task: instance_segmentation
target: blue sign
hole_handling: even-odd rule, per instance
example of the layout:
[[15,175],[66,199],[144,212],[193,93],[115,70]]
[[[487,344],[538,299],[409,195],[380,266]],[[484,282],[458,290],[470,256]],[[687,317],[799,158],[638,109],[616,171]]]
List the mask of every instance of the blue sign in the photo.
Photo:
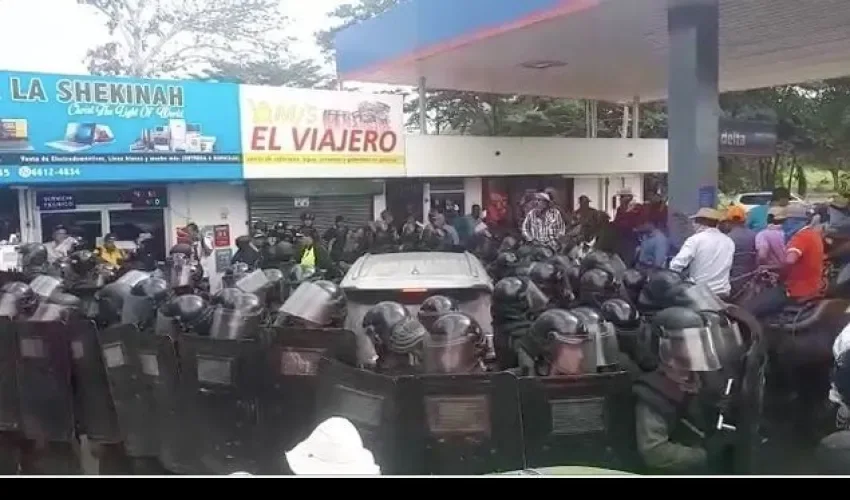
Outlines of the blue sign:
[[715,208],[717,203],[717,199],[716,196],[717,190],[716,186],[704,186],[699,188],[698,201],[699,199],[699,207],[702,208],[704,207]]
[[189,81],[146,80],[0,72],[0,184],[114,181],[242,180],[239,99],[238,85]]

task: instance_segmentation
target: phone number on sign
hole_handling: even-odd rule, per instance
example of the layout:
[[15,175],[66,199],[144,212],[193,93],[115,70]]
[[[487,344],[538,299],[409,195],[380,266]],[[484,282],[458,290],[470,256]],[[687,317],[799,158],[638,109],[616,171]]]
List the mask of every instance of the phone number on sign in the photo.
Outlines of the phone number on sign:
[[76,177],[81,175],[81,169],[79,168],[68,167],[58,168],[42,168],[40,167],[36,168],[23,166],[23,167],[18,168],[18,176],[22,178],[43,177]]

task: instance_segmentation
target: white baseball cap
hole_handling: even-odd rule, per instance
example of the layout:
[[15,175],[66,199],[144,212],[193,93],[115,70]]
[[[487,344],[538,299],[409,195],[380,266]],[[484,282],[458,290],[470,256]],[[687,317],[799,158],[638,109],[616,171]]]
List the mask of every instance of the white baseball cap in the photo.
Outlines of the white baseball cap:
[[347,419],[340,417],[331,417],[320,424],[309,437],[286,454],[286,459],[292,472],[297,475],[380,475],[380,467],[375,464],[373,454],[363,447],[362,438],[354,425]]

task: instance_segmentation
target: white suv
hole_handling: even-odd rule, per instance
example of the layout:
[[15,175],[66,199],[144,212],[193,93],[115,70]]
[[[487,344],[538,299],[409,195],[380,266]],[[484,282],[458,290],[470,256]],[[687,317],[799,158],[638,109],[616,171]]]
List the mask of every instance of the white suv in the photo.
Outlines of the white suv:
[[[772,196],[772,192],[768,191],[762,192],[752,192],[739,194],[733,198],[733,203],[739,205],[743,206],[746,211],[748,211],[755,206],[768,204],[771,200]],[[796,194],[791,194],[791,198],[790,203],[797,204],[801,204],[808,207],[805,201]]]

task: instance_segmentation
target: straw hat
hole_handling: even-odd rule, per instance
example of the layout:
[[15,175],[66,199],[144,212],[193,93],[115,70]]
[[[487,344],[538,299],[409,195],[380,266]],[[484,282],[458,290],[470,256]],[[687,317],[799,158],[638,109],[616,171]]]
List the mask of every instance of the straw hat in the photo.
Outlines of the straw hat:
[[380,475],[380,468],[375,464],[373,454],[363,447],[363,443],[359,433],[356,428],[349,420],[339,417],[332,417],[321,423],[308,438],[286,453],[286,459],[291,470],[297,475]]
[[722,214],[717,210],[713,208],[706,207],[702,207],[693,215],[688,218],[693,219],[700,218],[718,221],[722,220],[723,218]]

